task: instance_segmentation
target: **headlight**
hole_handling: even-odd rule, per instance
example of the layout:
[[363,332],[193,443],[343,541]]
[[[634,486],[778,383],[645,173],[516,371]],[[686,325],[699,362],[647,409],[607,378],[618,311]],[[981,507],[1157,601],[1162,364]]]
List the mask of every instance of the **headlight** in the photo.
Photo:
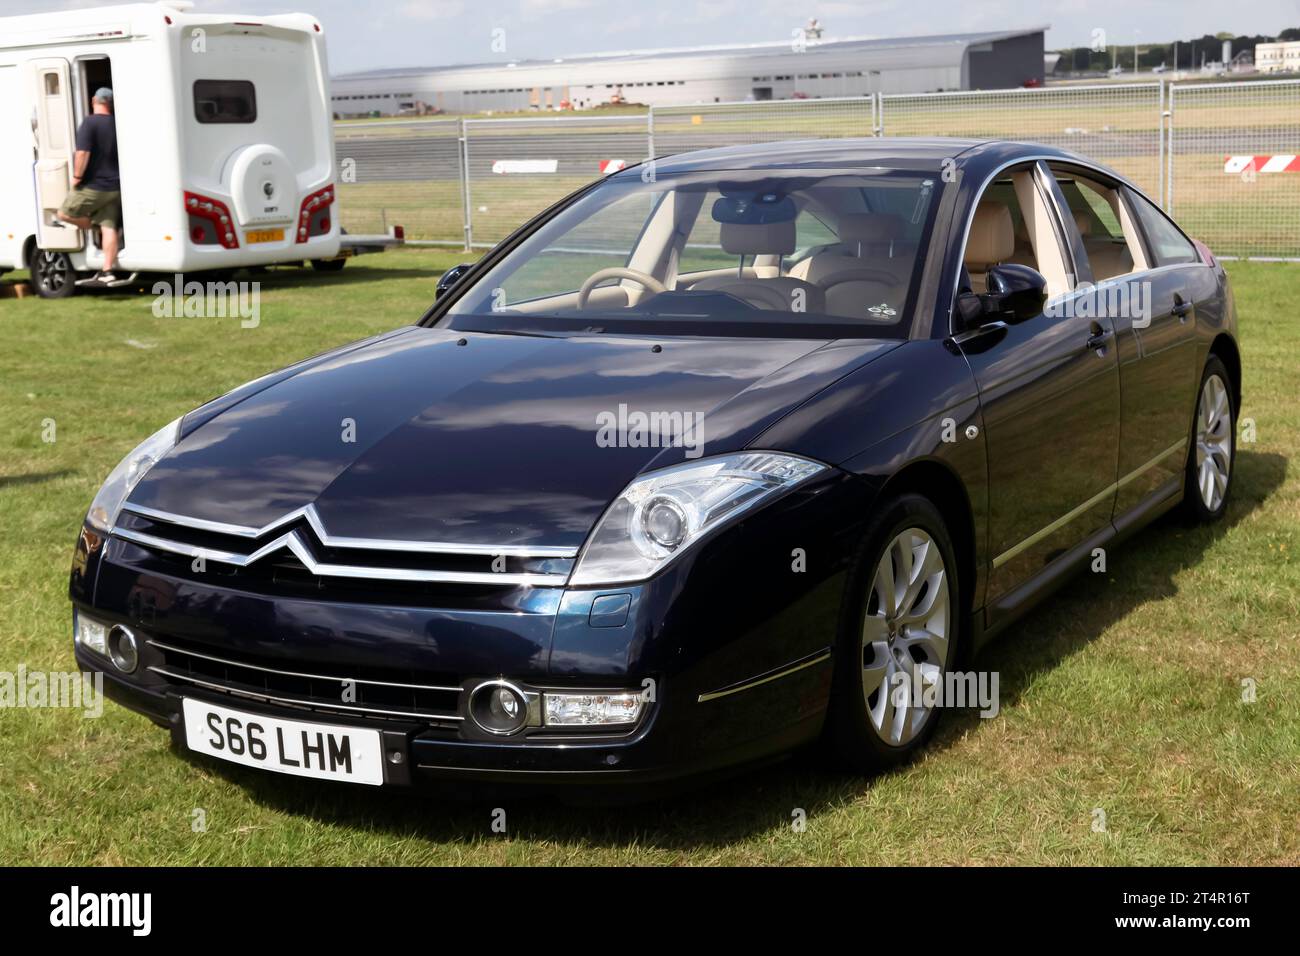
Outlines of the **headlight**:
[[753,452],[722,456],[665,469],[634,479],[604,513],[580,555],[570,583],[574,585],[603,585],[636,581],[651,577],[701,537],[731,519],[825,470],[825,465],[799,457],[768,452]]
[[145,440],[123,459],[109,475],[93,500],[86,518],[92,526],[106,534],[110,532],[127,497],[136,485],[156,462],[176,445],[181,420],[179,417]]

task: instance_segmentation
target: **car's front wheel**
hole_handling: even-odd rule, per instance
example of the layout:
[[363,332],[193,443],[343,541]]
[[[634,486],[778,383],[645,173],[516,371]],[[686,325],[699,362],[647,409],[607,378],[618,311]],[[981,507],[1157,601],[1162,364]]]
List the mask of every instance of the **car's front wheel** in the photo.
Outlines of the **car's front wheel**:
[[957,562],[948,528],[936,507],[921,495],[907,494],[893,498],[879,510],[868,531],[866,543],[851,576],[836,654],[833,691],[827,727],[828,740],[838,761],[858,771],[878,770],[901,763],[921,749],[933,734],[939,717],[932,690],[940,687],[955,655],[961,619]]
[[1184,511],[1193,522],[1205,522],[1217,519],[1226,511],[1235,460],[1235,437],[1236,415],[1231,378],[1223,362],[1216,355],[1210,355],[1203,372],[1191,433],[1192,447],[1188,456],[1184,494]]

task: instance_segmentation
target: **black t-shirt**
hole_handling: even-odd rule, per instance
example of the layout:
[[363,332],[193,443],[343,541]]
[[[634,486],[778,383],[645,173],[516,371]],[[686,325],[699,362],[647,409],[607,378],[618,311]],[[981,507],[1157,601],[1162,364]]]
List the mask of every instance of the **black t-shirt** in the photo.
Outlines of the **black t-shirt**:
[[79,151],[86,151],[91,154],[80,186],[102,191],[115,191],[120,189],[116,131],[114,116],[106,114],[91,114],[84,119],[77,133],[76,146]]

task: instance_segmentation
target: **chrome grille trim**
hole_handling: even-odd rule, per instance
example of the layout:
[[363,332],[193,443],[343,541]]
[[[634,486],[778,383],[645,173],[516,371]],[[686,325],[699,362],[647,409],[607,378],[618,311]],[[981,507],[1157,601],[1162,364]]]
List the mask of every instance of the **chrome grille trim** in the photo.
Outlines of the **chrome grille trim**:
[[150,665],[147,670],[172,680],[183,681],[194,685],[228,694],[266,702],[300,707],[317,712],[341,711],[361,715],[379,715],[389,717],[410,718],[425,721],[463,721],[463,716],[441,712],[397,711],[371,707],[354,706],[302,698],[283,697],[209,681],[189,675],[177,673],[156,665]]
[[460,686],[449,686],[403,683],[289,671],[261,666],[239,661],[227,659],[185,648],[175,646],[153,639],[147,639],[146,644],[168,652],[197,658],[229,666],[283,676],[325,681],[348,682],[360,684],[410,689],[459,693],[463,690]]
[[188,517],[135,504],[127,501],[122,509],[159,522],[250,539],[260,538],[287,524],[304,518],[323,546],[333,548],[390,551],[427,554],[448,554],[534,558],[577,558],[578,548],[534,545],[489,545],[333,536],[327,531],[314,505],[310,504],[291,512],[260,528],[256,528]]
[[568,574],[516,572],[471,572],[329,564],[317,561],[296,531],[282,535],[248,555],[197,546],[123,528],[114,528],[112,535],[145,547],[244,568],[282,548],[288,548],[312,574],[324,577],[432,583],[549,586],[562,586],[567,582]]

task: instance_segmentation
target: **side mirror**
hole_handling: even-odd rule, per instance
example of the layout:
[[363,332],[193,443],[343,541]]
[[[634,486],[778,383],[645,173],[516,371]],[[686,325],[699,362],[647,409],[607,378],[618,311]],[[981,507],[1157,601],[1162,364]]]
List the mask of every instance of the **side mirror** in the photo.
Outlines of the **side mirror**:
[[435,299],[440,298],[473,267],[471,263],[461,263],[450,268],[438,279],[435,291]]
[[1047,298],[1045,277],[1035,269],[1021,264],[1006,263],[990,267],[986,276],[986,292],[982,294],[964,293],[958,298],[957,309],[964,327],[971,328],[996,321],[1014,324],[1041,315]]

